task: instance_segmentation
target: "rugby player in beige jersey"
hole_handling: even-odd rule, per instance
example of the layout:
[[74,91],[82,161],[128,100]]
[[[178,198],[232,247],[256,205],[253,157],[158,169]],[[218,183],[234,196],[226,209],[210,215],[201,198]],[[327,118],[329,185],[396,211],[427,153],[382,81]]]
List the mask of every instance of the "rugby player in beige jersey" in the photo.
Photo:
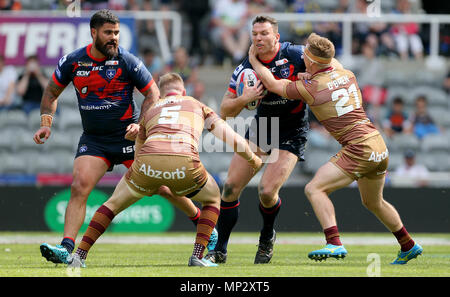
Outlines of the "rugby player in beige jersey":
[[182,78],[177,73],[170,73],[161,77],[159,83],[162,97],[152,105],[146,112],[139,123],[140,127],[136,141],[135,160],[130,168],[120,181],[111,197],[96,211],[76,252],[69,262],[70,267],[85,267],[85,261],[88,252],[97,239],[101,236],[116,215],[143,197],[156,194],[161,187],[168,187],[174,195],[188,197],[201,203],[203,207],[199,219],[193,253],[188,262],[188,266],[218,266],[202,257],[211,234],[216,224],[220,211],[220,190],[214,179],[206,170],[200,160],[198,152],[199,139],[205,127],[218,138],[233,147],[234,151],[246,160],[256,173],[262,165],[262,160],[251,151],[246,141],[229,126],[211,109],[194,98],[187,96]]
[[300,99],[307,103],[315,116],[336,140],[342,145],[342,149],[317,171],[314,177],[305,187],[305,192],[324,231],[327,243],[324,248],[309,253],[308,257],[315,260],[324,260],[329,257],[342,258],[346,256],[347,252],[340,240],[335,215],[334,207],[328,195],[334,191],[346,187],[356,179],[363,205],[376,215],[379,220],[392,232],[399,242],[401,250],[392,264],[405,264],[422,253],[423,249],[419,244],[415,243],[404,227],[399,215],[394,207],[383,199],[383,192],[386,171],[388,166],[388,151],[381,135],[367,117],[362,106],[362,97],[355,76],[351,71],[344,69],[340,63],[334,58],[335,50],[332,42],[312,32],[308,38],[303,57],[307,72],[300,75],[301,79],[295,82],[288,80],[276,80],[267,68],[260,63],[256,56],[256,52],[252,46],[249,51],[250,62],[265,86],[270,91],[290,99]]

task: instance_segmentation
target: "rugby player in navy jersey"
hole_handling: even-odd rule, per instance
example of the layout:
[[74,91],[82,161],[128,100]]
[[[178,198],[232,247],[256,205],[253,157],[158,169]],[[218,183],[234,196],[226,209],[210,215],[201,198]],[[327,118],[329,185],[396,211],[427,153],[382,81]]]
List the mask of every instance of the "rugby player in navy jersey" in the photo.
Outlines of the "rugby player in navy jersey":
[[[160,97],[160,91],[149,72],[140,60],[119,45],[119,18],[107,10],[102,10],[95,13],[90,20],[91,35],[93,39],[93,43],[62,57],[43,95],[41,102],[41,126],[34,136],[34,141],[38,144],[42,144],[50,137],[53,117],[56,111],[58,96],[71,81],[76,91],[83,128],[73,166],[73,181],[71,187],[71,197],[66,209],[63,240],[60,245],[53,246],[44,242],[40,247],[42,256],[55,263],[66,263],[74,247],[75,238],[84,221],[88,196],[98,182],[114,165],[123,164],[129,168],[134,160],[134,140],[139,131],[138,112],[133,96],[135,86],[145,97],[141,109],[141,116]],[[159,193],[167,198],[191,218],[196,225],[199,215],[199,210],[190,199],[174,197],[167,188]]]
[[[262,84],[249,87],[245,83],[242,95],[238,96],[237,91],[237,78],[243,69],[252,68],[247,57],[236,69],[232,76],[228,90],[225,94],[221,106],[221,117],[225,119],[229,117],[236,117],[248,103],[256,99],[262,99],[255,116],[256,127],[250,127],[246,134],[248,140],[258,145],[258,155],[270,154],[269,161],[258,186],[259,204],[259,210],[263,219],[263,226],[260,233],[258,249],[254,260],[254,264],[268,263],[273,255],[273,247],[276,237],[274,222],[280,210],[281,200],[278,194],[280,189],[291,173],[298,161],[303,161],[307,130],[309,128],[306,105],[301,102],[287,99],[273,93],[264,94],[264,88]],[[305,66],[302,58],[304,46],[279,41],[278,25],[275,19],[265,16],[259,16],[254,19],[252,29],[252,42],[257,51],[259,60],[268,68],[277,79],[284,79],[297,80],[297,73],[305,71]],[[227,255],[227,246],[230,234],[238,219],[239,213],[239,197],[241,192],[254,175],[244,159],[235,153],[231,162],[221,198],[221,211],[217,226],[219,237],[216,247],[207,254],[206,258],[215,263],[225,263]],[[272,133],[272,121],[275,128],[278,121],[278,129]]]

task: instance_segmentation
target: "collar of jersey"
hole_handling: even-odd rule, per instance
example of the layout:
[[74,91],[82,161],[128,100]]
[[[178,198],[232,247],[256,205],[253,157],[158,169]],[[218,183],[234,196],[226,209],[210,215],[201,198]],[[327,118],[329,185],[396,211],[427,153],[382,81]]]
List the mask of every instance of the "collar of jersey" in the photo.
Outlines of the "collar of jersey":
[[332,70],[335,69],[331,66],[324,68],[319,70],[312,75],[313,76],[317,75],[318,74],[323,72],[327,72]]

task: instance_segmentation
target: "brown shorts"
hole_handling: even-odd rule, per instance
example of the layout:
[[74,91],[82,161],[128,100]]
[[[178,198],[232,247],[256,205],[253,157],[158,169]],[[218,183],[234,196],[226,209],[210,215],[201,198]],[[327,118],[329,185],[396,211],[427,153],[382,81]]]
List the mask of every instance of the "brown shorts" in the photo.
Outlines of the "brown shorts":
[[190,156],[176,155],[168,155],[151,154],[138,156],[126,174],[125,179],[128,185],[133,191],[146,196],[150,196],[156,193],[161,186],[168,186],[174,195],[185,196],[203,187],[207,180],[208,176],[207,172],[204,167],[199,158]]
[[362,141],[357,143],[345,145],[337,154],[330,159],[330,161],[340,168],[347,175],[354,179],[358,179],[364,177],[371,179],[377,179],[382,178],[385,176],[388,165],[389,153],[382,136],[378,134]]

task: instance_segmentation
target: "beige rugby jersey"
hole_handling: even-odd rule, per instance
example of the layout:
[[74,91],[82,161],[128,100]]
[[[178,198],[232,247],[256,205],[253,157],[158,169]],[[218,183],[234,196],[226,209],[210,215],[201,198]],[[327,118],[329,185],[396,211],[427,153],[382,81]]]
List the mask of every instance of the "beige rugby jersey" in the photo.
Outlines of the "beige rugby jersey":
[[221,119],[213,110],[194,98],[189,96],[174,95],[176,96],[168,96],[159,100],[153,104],[140,121],[141,126],[138,137],[145,142],[138,155],[153,154],[169,154],[198,156],[199,139],[205,126],[210,132],[214,127],[214,123]]
[[307,103],[315,116],[327,130],[340,144],[345,145],[349,143],[355,143],[375,135],[380,134],[368,118],[362,106],[362,97],[354,74],[348,70],[329,67],[322,70],[314,74],[309,81],[299,80],[286,85],[284,92],[284,97],[292,99],[301,99]]

